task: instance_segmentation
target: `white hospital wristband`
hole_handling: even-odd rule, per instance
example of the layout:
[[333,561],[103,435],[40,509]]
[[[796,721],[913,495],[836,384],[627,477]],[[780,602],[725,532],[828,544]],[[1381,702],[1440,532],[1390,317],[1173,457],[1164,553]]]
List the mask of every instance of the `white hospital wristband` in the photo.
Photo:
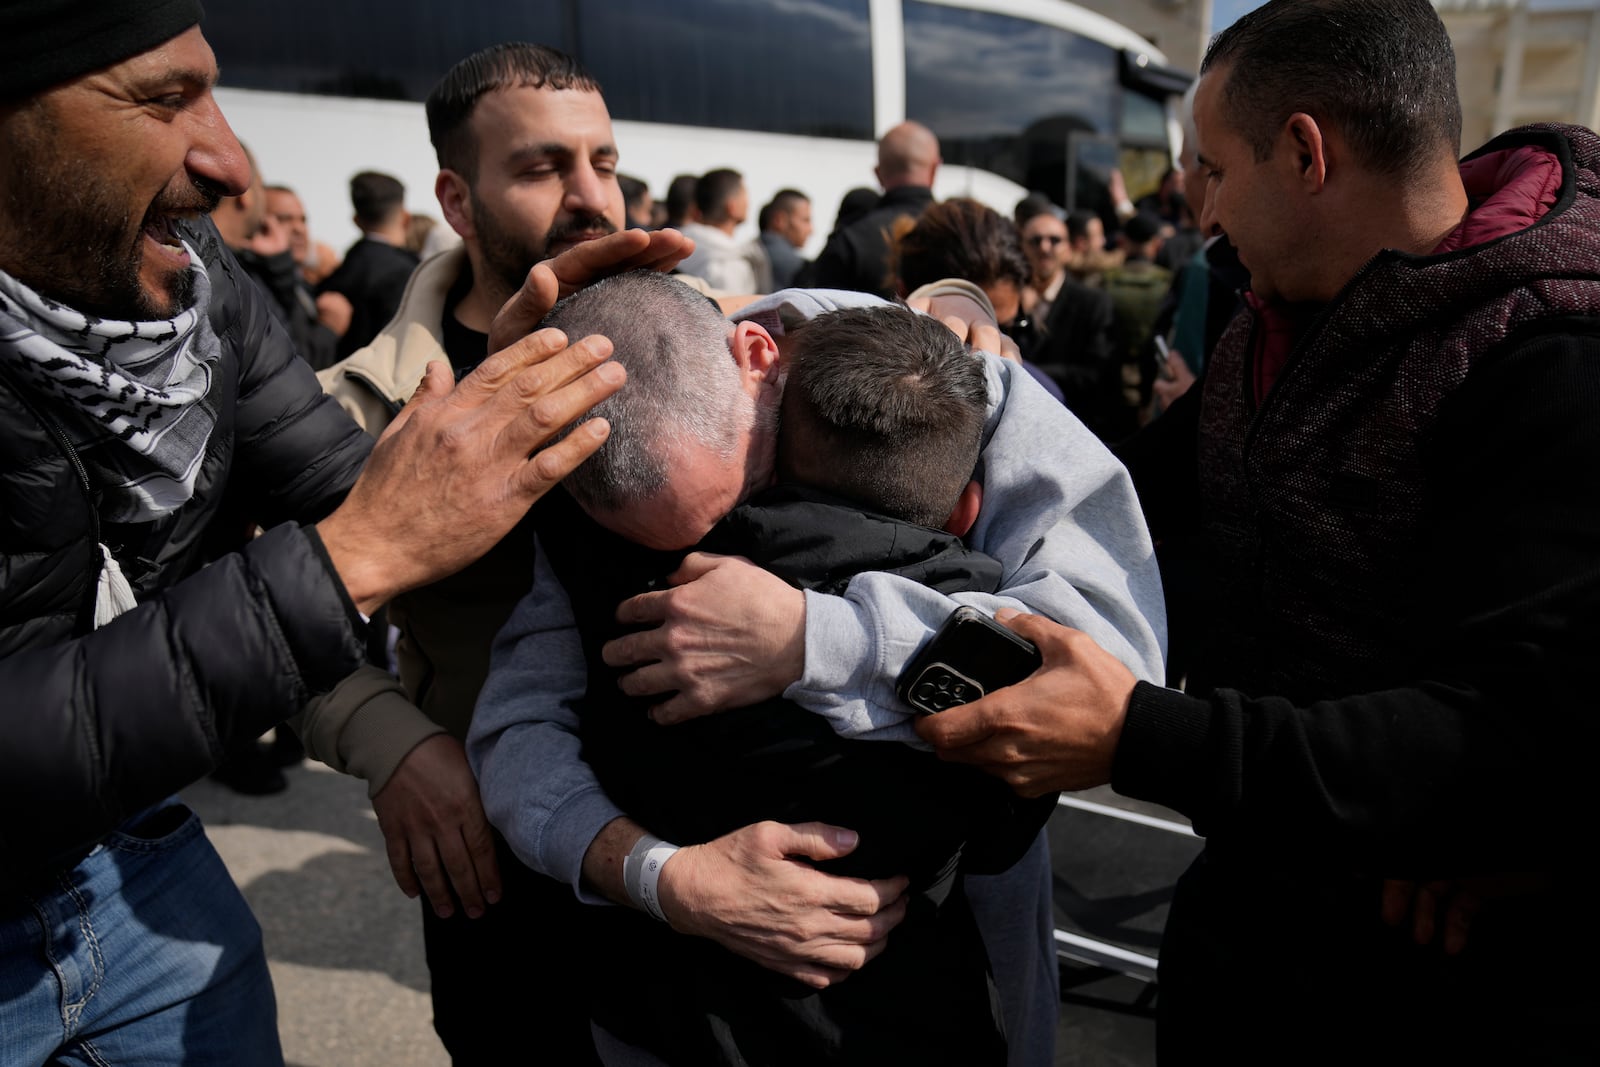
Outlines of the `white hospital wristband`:
[[658,886],[661,870],[669,858],[680,848],[647,833],[633,848],[624,860],[623,869],[624,888],[632,902],[663,922],[667,921],[659,901]]

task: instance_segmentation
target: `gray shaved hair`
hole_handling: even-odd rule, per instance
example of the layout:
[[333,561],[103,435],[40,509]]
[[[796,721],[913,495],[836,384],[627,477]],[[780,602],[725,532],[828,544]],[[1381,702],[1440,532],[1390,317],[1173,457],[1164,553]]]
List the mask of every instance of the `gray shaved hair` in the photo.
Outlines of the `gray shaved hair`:
[[744,390],[727,341],[733,329],[713,301],[669,276],[651,271],[638,271],[602,280],[565,298],[548,315],[541,326],[561,329],[572,342],[594,333],[607,337],[614,344],[614,358],[629,374],[624,387],[592,409],[586,417],[605,417],[612,432],[601,448],[563,481],[570,494],[589,510],[611,511],[642,505],[666,487],[671,463],[681,444],[693,442],[727,459],[734,454],[742,434],[755,420],[754,403]]

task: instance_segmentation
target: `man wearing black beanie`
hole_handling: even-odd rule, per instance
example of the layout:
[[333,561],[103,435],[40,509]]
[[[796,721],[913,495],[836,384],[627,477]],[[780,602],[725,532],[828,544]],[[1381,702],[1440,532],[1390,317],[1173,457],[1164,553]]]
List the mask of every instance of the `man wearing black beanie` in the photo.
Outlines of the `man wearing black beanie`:
[[247,188],[249,164],[211,95],[218,74],[195,0],[20,0],[0,7],[0,813],[0,1064],[165,1063],[281,1066],[274,1002],[258,926],[194,817],[171,794],[212,770],[230,740],[258,735],[334,685],[362,661],[364,615],[399,593],[452,573],[500,540],[533,502],[604,440],[605,424],[587,424],[548,449],[549,428],[570,424],[623,381],[602,338],[569,345],[556,333],[538,333],[507,346],[456,387],[443,365],[431,367],[390,434],[374,445],[322,391],[205,216],[221,198]]

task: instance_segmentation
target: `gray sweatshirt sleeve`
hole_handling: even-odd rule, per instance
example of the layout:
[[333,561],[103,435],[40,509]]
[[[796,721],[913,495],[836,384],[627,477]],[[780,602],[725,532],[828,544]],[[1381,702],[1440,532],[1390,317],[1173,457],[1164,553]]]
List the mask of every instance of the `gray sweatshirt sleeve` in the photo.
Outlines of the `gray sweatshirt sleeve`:
[[571,884],[582,901],[608,903],[581,884],[582,860],[587,849],[604,825],[625,814],[611,802],[582,756],[577,707],[588,684],[585,661],[570,603],[561,584],[548,566],[542,548],[537,550],[533,585],[495,639],[487,680],[478,698],[467,740],[468,755],[488,818],[523,862],[545,875]]
[[783,695],[830,720],[841,736],[921,743],[910,727],[910,712],[894,695],[894,681],[912,654],[957,604],[970,604],[991,612],[1005,606],[1044,615],[1089,634],[1141,679],[1160,684],[1164,676],[1166,626],[1163,596],[1151,541],[1127,471],[1081,423],[1016,365],[986,356],[991,409],[976,476],[984,491],[979,518],[968,538],[970,546],[1003,562],[1002,593],[944,596],[898,576],[870,572],[853,579],[843,597],[806,592],[805,673]]

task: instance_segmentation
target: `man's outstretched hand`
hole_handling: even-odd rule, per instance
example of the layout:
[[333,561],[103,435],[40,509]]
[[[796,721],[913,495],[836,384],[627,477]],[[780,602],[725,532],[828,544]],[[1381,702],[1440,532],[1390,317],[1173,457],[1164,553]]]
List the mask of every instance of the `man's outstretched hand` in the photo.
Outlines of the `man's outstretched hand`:
[[395,595],[447,576],[474,560],[503,538],[535,501],[597,449],[610,432],[605,420],[589,420],[553,446],[549,439],[621,387],[627,375],[620,365],[609,361],[611,342],[595,335],[570,345],[561,331],[547,330],[525,337],[492,356],[456,386],[446,363],[433,361],[415,395],[382,435],[346,501],[317,527],[327,552],[357,608],[367,615]]
[[500,309],[489,330],[489,351],[496,352],[535,330],[558,300],[599,279],[639,269],[669,271],[693,251],[694,241],[675,230],[645,231],[630,228],[593,241],[582,242],[555,257],[537,264],[530,272],[521,289]]
[[995,618],[1039,647],[1044,665],[1025,681],[997,690],[978,701],[917,719],[914,729],[946,759],[973,764],[1007,781],[1019,794],[1032,797],[1059,790],[1080,790],[1108,783],[1135,679],[1124,665],[1085,634],[1042,617],[1001,610]]

